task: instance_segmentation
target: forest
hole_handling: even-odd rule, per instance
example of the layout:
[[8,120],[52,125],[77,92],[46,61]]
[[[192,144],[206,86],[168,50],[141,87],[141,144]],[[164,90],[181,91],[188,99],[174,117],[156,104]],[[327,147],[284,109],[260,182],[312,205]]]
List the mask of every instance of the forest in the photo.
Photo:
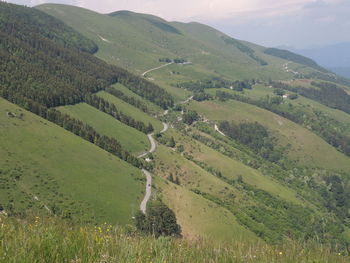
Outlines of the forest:
[[[86,102],[126,124],[145,133],[153,131],[152,125],[138,121],[118,110],[116,106],[93,94],[96,92],[102,90],[119,81],[143,97],[152,98],[152,101],[165,108],[174,104],[171,95],[159,87],[130,73],[123,69],[108,64],[92,55],[98,49],[95,44],[70,28],[60,21],[38,10],[0,2],[0,96],[34,113],[55,123],[106,150],[137,167],[145,165],[121,147],[120,143],[115,139],[100,135],[91,127],[79,121],[62,114],[52,108],[54,107]],[[135,105],[141,106],[140,102],[134,101]],[[131,99],[123,96],[124,99],[131,101]]]

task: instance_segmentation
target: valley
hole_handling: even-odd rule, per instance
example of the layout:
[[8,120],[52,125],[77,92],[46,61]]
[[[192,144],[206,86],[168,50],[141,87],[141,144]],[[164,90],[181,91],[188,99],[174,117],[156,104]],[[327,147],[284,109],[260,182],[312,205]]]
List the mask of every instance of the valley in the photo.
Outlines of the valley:
[[349,81],[323,69],[310,59],[285,51],[268,48],[232,38],[208,26],[197,23],[169,22],[158,17],[126,11],[103,14],[69,5],[45,4],[31,9],[0,2],[1,26],[0,37],[0,133],[0,203],[2,210],[11,215],[24,217],[33,214],[87,224],[107,224],[125,227],[131,234],[140,211],[145,215],[152,204],[162,202],[173,211],[186,243],[207,240],[216,244],[241,242],[277,245],[289,240],[316,240],[322,244],[346,248],[350,242],[350,108]]

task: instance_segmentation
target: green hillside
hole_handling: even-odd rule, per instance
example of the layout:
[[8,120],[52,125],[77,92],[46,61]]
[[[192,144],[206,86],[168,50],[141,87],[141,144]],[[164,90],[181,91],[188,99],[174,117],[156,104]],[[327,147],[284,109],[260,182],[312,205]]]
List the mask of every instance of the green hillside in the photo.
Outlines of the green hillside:
[[[269,128],[279,138],[279,142],[283,145],[290,144],[289,155],[303,164],[312,166],[321,167],[327,169],[350,171],[350,158],[338,152],[332,147],[313,133],[282,117],[270,112],[254,106],[233,100],[228,102],[210,102],[192,103],[190,107],[202,114],[209,119],[218,122],[225,120],[240,122],[258,122]],[[323,153],[329,153],[326,155]]]
[[[4,26],[15,22],[18,34],[1,29],[0,55],[3,60],[1,77],[6,80],[0,87],[4,110],[0,148],[7,157],[2,161],[5,168],[0,171],[5,177],[0,203],[12,215],[40,211],[78,219],[83,211],[87,211],[81,218],[90,222],[133,223],[131,219],[135,215],[135,225],[141,232],[158,235],[160,224],[180,223],[183,238],[196,242],[203,239],[219,244],[236,240],[249,243],[283,244],[284,240],[312,240],[338,248],[347,247],[350,241],[350,124],[348,87],[345,82],[320,68],[312,61],[291,53],[283,53],[231,37],[208,26],[197,23],[169,22],[154,16],[124,11],[102,14],[76,7],[46,3],[33,9],[1,4],[10,13],[18,15],[27,14],[16,25],[14,17],[4,15]],[[145,215],[139,211],[145,185],[152,204],[162,202],[172,210],[155,211],[147,207]],[[23,29],[19,26],[28,22],[32,27]],[[39,39],[32,42],[28,30]],[[137,154],[148,151],[146,156],[137,159]],[[55,28],[53,37],[47,33],[51,27]],[[157,220],[158,212],[164,212],[162,220]],[[42,20],[49,23],[41,30]],[[135,233],[135,228],[129,227],[128,233]],[[147,183],[140,169],[146,174]],[[26,109],[42,117],[28,113]]]
[[[298,92],[298,99],[284,102],[275,93],[274,88],[269,89],[268,80],[287,81],[300,77],[309,78],[311,82],[316,78],[333,78],[311,61],[289,53],[284,56],[266,51],[265,47],[232,38],[210,27],[197,23],[168,22],[158,17],[125,11],[104,15],[80,8],[61,5],[43,5],[36,7],[62,20],[83,35],[95,41],[100,46],[96,56],[110,63],[124,67],[158,84],[172,95],[177,102],[182,101],[194,93],[196,101],[182,107],[185,111],[194,110],[201,116],[194,127],[183,125],[180,104],[164,118],[175,127],[157,140],[168,147],[172,137],[176,144],[173,150],[160,145],[155,153],[155,174],[165,179],[177,181],[181,186],[229,211],[241,225],[269,241],[279,239],[276,235],[279,222],[288,222],[291,231],[301,231],[289,218],[294,208],[306,217],[320,216],[330,218],[334,211],[343,223],[348,213],[343,214],[348,204],[339,206],[339,197],[331,193],[330,182],[334,180],[343,180],[342,197],[348,184],[349,162],[347,152],[349,128],[343,124],[350,120],[348,114],[337,114],[336,110]],[[250,125],[266,130],[268,138],[260,152],[244,142],[245,137],[240,141],[217,135],[214,130],[214,124],[220,125],[224,121],[233,121],[238,125]],[[187,234],[195,221],[190,220],[179,206],[184,206],[176,199],[164,198],[170,207],[174,208]],[[287,212],[275,208],[280,218],[266,217],[260,213],[269,213],[268,200],[290,208]],[[141,116],[147,121],[146,113],[133,113],[129,105],[119,98],[112,101],[136,119]],[[229,196],[235,196],[239,209],[235,211]],[[98,95],[111,102],[111,95],[101,91]],[[190,203],[197,199],[192,195],[183,194]],[[202,229],[203,234],[212,231],[208,227]],[[160,192],[170,187],[159,185]],[[251,192],[266,197],[251,197]],[[269,151],[272,157],[268,159],[265,153]],[[338,127],[332,136],[332,127]],[[275,227],[269,224],[275,220]]]
[[[0,98],[0,130],[1,180],[0,203],[5,211],[15,213],[28,212],[32,209],[39,210],[43,213],[62,215],[72,217],[76,220],[105,222],[125,224],[131,222],[132,215],[137,211],[144,186],[141,182],[143,175],[139,170],[96,146],[55,125],[39,117]],[[46,206],[51,212],[46,211]]]
[[[39,5],[37,8],[62,20],[82,34],[98,43],[99,49],[96,55],[110,63],[122,66],[136,73],[140,74],[149,69],[162,65],[158,60],[164,58],[182,58],[193,63],[188,69],[203,77],[207,75],[224,76],[228,78],[255,78],[282,77],[287,78],[291,75],[282,70],[283,61],[271,56],[260,57],[263,52],[251,48],[242,42],[232,39],[220,32],[207,26],[196,23],[185,24],[168,22],[156,17],[130,12],[116,12],[109,16],[100,14],[84,9],[69,6],[51,5]],[[266,65],[261,65],[260,60],[266,60]],[[152,79],[152,72],[147,76]],[[192,78],[194,74],[190,73]]]

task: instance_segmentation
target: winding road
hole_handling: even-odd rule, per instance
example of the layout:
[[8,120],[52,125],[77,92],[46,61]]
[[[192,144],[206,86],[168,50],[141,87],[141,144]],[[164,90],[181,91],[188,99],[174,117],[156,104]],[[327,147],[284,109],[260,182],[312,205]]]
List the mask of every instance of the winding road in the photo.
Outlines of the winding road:
[[149,200],[151,195],[152,183],[152,177],[150,173],[147,170],[143,169],[142,170],[147,179],[146,186],[146,192],[144,198],[141,203],[140,205],[140,209],[144,215],[146,213],[146,209],[147,203]]
[[[146,185],[146,192],[144,197],[140,205],[140,209],[144,215],[146,211],[147,204],[151,196],[152,190],[152,177],[150,172],[144,169],[142,169],[143,174],[145,175],[147,180]],[[149,140],[151,145],[150,149],[146,152],[139,155],[138,158],[142,158],[146,156],[148,153],[152,153],[156,151],[157,145],[155,140],[153,137],[153,133],[149,133],[151,134],[147,134],[147,136]],[[151,69],[143,73],[142,74],[143,77],[148,73],[154,70],[156,70],[174,63],[172,62],[167,64],[166,64],[156,68]],[[162,122],[163,125],[163,129],[159,132],[161,133],[165,133],[169,128],[169,124],[164,122]],[[189,98],[184,101],[178,103],[181,104],[185,104],[192,100],[194,96],[190,96]],[[165,110],[163,116],[167,115],[169,110]]]
[[141,74],[144,78],[146,74],[155,70],[157,70],[170,65],[174,63],[175,62],[171,62],[166,64],[165,64],[155,68],[153,68],[149,70],[148,70]]
[[[144,215],[146,212],[146,207],[149,200],[151,196],[152,188],[152,177],[150,172],[144,169],[142,169],[142,171],[146,177],[147,180],[146,185],[146,192],[144,198],[141,203],[140,205],[140,209]],[[146,156],[148,153],[152,153],[156,151],[157,145],[155,140],[153,137],[153,133],[151,133],[147,135],[147,136],[151,144],[151,145],[150,149],[146,152],[138,156],[138,158],[142,158]],[[160,130],[160,133],[164,133],[169,129],[169,125],[167,123],[163,122],[163,128],[161,132]],[[167,113],[169,111],[166,111],[166,115]]]
[[163,129],[159,132],[161,133],[165,133],[169,128],[169,124],[168,124],[164,122],[162,122],[163,126]]

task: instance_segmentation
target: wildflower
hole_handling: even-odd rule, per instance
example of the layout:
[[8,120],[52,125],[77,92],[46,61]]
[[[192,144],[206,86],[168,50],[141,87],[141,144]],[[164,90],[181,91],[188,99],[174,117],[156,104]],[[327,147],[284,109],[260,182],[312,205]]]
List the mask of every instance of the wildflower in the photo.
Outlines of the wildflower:
[[279,254],[280,255],[282,255],[284,253],[280,251]]
[[338,253],[339,257],[341,254],[342,253]]

